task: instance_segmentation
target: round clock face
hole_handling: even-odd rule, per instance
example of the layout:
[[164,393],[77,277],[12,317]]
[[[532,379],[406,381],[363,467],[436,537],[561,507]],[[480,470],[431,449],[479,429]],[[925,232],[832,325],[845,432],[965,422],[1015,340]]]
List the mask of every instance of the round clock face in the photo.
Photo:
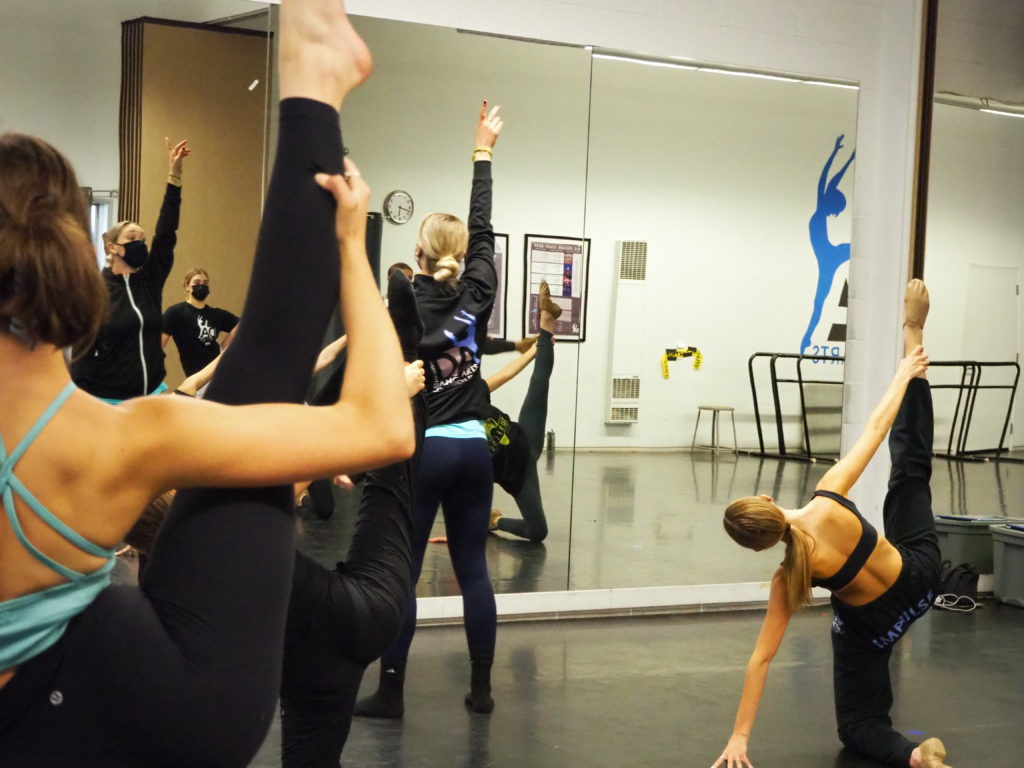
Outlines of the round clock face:
[[383,208],[383,212],[387,219],[393,223],[398,224],[404,224],[411,220],[414,208],[413,200],[410,194],[401,190],[395,190],[388,194],[384,201]]

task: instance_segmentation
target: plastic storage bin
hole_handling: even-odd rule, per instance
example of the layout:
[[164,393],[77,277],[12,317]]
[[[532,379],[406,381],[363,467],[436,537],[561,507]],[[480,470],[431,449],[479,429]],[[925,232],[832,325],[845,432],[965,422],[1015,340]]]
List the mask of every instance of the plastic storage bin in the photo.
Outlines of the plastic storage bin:
[[992,533],[990,529],[994,524],[1007,522],[1005,518],[997,517],[980,517],[935,515],[935,523],[942,559],[947,560],[953,565],[968,563],[980,573],[986,574],[993,573],[994,567]]
[[997,599],[1004,603],[1024,607],[1024,525],[1017,524],[1013,525],[1000,524],[990,526],[994,552],[994,592]]

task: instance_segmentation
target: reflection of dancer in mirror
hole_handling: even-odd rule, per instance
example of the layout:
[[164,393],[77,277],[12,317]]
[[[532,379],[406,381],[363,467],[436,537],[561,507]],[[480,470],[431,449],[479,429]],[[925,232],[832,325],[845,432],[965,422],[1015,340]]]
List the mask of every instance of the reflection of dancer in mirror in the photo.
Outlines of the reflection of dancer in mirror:
[[[20,290],[0,285],[0,369],[15,373],[0,379],[0,435],[22,439],[9,457],[0,450],[5,514],[0,521],[0,765],[248,766],[270,727],[281,681],[281,660],[294,557],[293,481],[337,472],[363,470],[403,460],[414,452],[414,433],[399,347],[370,270],[363,235],[369,191],[349,163],[350,179],[319,176],[341,202],[316,185],[314,170],[342,172],[338,105],[370,71],[369,53],[348,23],[341,0],[285,0],[281,13],[279,147],[267,195],[242,326],[208,388],[205,402],[178,397],[140,398],[113,408],[71,386],[60,347],[89,341],[103,321],[106,287],[97,273],[80,189],[66,160],[40,140],[9,134],[0,138],[0,264]],[[341,402],[323,409],[300,407],[323,331],[338,295],[339,263],[343,313],[350,333],[351,360]],[[159,532],[140,587],[109,584],[113,550],[152,498],[175,486],[180,488]],[[280,313],[281,304],[302,306],[303,312]]]
[[[424,361],[426,375],[427,427],[419,469],[416,475],[414,513],[416,578],[420,573],[427,541],[439,504],[443,510],[453,567],[462,593],[465,628],[471,663],[471,689],[464,701],[474,712],[487,713],[494,709],[489,687],[496,635],[496,608],[485,555],[493,487],[491,460],[482,423],[488,414],[488,399],[480,384],[480,354],[497,287],[491,208],[492,201],[491,158],[503,123],[496,106],[488,112],[484,101],[477,124],[473,177],[468,226],[452,214],[429,214],[421,223],[416,254],[420,273],[415,276],[416,295],[424,329],[418,357]],[[382,656],[378,692],[356,704],[356,716],[400,718],[404,713],[404,678],[407,656],[415,633],[416,601],[414,590],[410,590],[403,628],[396,642]]]
[[151,246],[146,244],[146,234],[136,222],[120,221],[103,234],[107,264],[101,273],[110,296],[109,313],[101,330],[88,350],[76,350],[77,358],[71,366],[72,378],[78,387],[112,404],[134,397],[160,393],[167,388],[163,383],[165,371],[161,337],[163,287],[173,266],[180,210],[183,160],[192,152],[185,140],[173,145],[165,138],[168,153],[169,171],[162,204]]
[[193,268],[185,274],[183,284],[186,290],[186,300],[170,307],[164,312],[162,322],[162,347],[166,348],[168,341],[173,338],[178,351],[182,368],[186,376],[191,376],[213,361],[230,342],[231,335],[237,325],[239,318],[229,311],[207,305],[207,299],[210,293],[209,276],[203,268]]
[[[768,496],[742,498],[730,504],[725,513],[724,528],[738,544],[759,551],[782,541],[786,544],[785,560],[772,579],[766,616],[749,663],[732,737],[713,768],[750,766],[746,748],[771,661],[777,651],[792,613],[810,601],[812,585],[832,591],[835,709],[840,739],[847,748],[892,768],[942,768],[946,749],[936,737],[915,745],[891,727],[890,710],[894,702],[888,665],[894,644],[932,604],[940,575],[940,556],[932,511],[930,486],[933,421],[930,387],[925,377],[929,362],[921,344],[930,299],[922,281],[913,279],[906,289],[903,334],[905,355],[891,383],[854,446],[820,481],[812,499],[801,510],[783,510]],[[846,496],[870,461],[888,432],[892,470],[883,508],[885,536],[880,536]]]
[[806,354],[821,317],[825,301],[831,290],[835,275],[841,265],[850,259],[850,243],[832,244],[829,239],[827,217],[838,216],[847,206],[846,196],[837,188],[855,156],[854,151],[840,170],[829,180],[828,175],[835,157],[842,146],[844,135],[840,135],[836,140],[834,148],[822,170],[817,189],[817,207],[809,222],[809,230],[812,247],[817,262],[818,276],[811,318],[801,342],[801,354]]
[[548,386],[554,363],[553,342],[554,323],[563,311],[551,298],[548,284],[542,280],[538,298],[540,334],[536,344],[529,347],[528,351],[485,381],[491,393],[516,376],[533,360],[534,367],[517,422],[492,405],[491,414],[485,422],[494,468],[494,481],[514,497],[523,518],[518,520],[503,517],[497,509],[492,511],[490,530],[499,530],[539,543],[547,537],[548,529],[540,492],[537,464],[543,449],[548,399]]

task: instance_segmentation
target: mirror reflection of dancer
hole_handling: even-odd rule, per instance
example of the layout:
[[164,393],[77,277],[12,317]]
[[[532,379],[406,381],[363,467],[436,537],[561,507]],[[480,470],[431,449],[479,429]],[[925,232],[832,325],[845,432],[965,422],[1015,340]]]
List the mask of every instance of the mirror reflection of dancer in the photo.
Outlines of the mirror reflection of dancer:
[[79,388],[112,404],[116,404],[128,398],[160,393],[166,390],[164,360],[161,337],[163,287],[173,266],[181,201],[181,178],[183,161],[191,152],[186,140],[172,146],[165,138],[169,157],[169,172],[163,200],[151,248],[146,244],[146,234],[136,222],[120,221],[103,234],[107,264],[101,273],[109,294],[109,313],[100,331],[88,349],[76,350],[77,358],[71,365],[72,378]]
[[[780,644],[791,614],[809,601],[811,585],[830,589],[835,616],[832,626],[835,707],[840,739],[847,748],[892,768],[944,768],[944,744],[934,737],[915,745],[891,727],[890,711],[893,701],[889,665],[892,648],[915,620],[930,609],[940,577],[940,556],[931,507],[930,481],[933,419],[930,389],[925,376],[929,362],[921,344],[930,299],[921,280],[912,280],[906,290],[903,335],[905,355],[892,382],[871,416],[864,432],[846,456],[823,476],[811,500],[799,510],[782,510],[767,496],[741,498],[728,506],[723,523],[728,534],[741,545],[758,551],[785,541],[786,557],[772,579],[767,613],[750,660],[732,736],[713,768],[750,766],[746,748],[771,661]],[[883,510],[885,535],[881,537],[846,497],[888,432],[892,467]]]
[[818,276],[811,318],[801,342],[801,354],[806,354],[821,317],[825,301],[831,290],[835,275],[841,265],[850,260],[850,243],[832,244],[829,239],[827,218],[838,216],[847,206],[846,196],[837,188],[855,156],[854,151],[840,170],[829,180],[828,175],[835,157],[842,146],[844,135],[840,135],[836,140],[834,148],[822,170],[817,189],[817,207],[809,222],[810,239],[817,263]]
[[163,313],[161,345],[165,348],[169,340],[173,338],[178,351],[182,368],[186,376],[191,376],[213,361],[229,343],[230,335],[237,325],[239,318],[229,311],[208,305],[207,301],[210,291],[208,274],[202,268],[193,268],[185,274],[183,283],[186,290],[186,300],[170,307]]
[[[71,385],[60,347],[88,341],[102,323],[106,289],[97,272],[80,191],[68,161],[38,139],[10,134],[0,137],[0,266],[20,290],[0,286],[0,370],[14,374],[0,378],[0,435],[21,440],[10,454],[0,453],[4,514],[0,526],[0,766],[102,765],[108,768],[149,765],[237,768],[248,765],[266,736],[277,700],[295,542],[291,481],[399,462],[414,452],[413,426],[398,342],[379,297],[359,229],[370,192],[356,175],[341,189],[340,177],[319,178],[344,200],[339,206],[313,179],[314,169],[341,172],[342,149],[337,106],[370,71],[369,53],[347,21],[342,0],[285,0],[281,14],[279,147],[268,191],[241,331],[219,366],[203,402],[180,397],[140,398],[112,408]],[[338,294],[339,252],[342,302],[352,355],[341,402],[325,409],[301,407],[323,330]],[[109,584],[113,550],[150,500],[169,488],[189,488],[179,491],[159,532],[140,587]],[[301,305],[303,312],[280,314],[281,303]]]
[[514,498],[522,516],[520,520],[503,517],[497,509],[492,511],[490,530],[500,530],[539,543],[547,537],[548,528],[540,492],[537,464],[543,449],[548,401],[548,386],[554,363],[553,342],[554,325],[563,310],[551,300],[548,284],[542,280],[539,293],[540,331],[536,344],[528,346],[528,351],[485,381],[491,393],[520,373],[531,361],[535,364],[517,421],[512,421],[509,415],[492,405],[485,425],[494,468],[494,481]]
[[[471,663],[471,689],[464,701],[474,712],[487,713],[494,709],[489,687],[496,635],[496,608],[485,555],[493,487],[491,460],[482,423],[488,413],[487,397],[480,384],[480,355],[497,286],[491,218],[492,192],[491,167],[494,147],[503,125],[496,106],[488,112],[485,100],[477,121],[473,177],[468,226],[452,214],[429,214],[421,223],[416,254],[420,273],[415,276],[415,290],[424,330],[418,357],[424,361],[426,375],[427,427],[419,470],[414,481],[415,561],[418,580],[429,535],[439,505],[443,505],[451,559],[462,595],[465,628]],[[404,681],[406,662],[415,631],[416,603],[414,590],[410,590],[403,628],[394,644],[382,656],[379,689],[356,705],[356,716],[397,718],[404,715]]]

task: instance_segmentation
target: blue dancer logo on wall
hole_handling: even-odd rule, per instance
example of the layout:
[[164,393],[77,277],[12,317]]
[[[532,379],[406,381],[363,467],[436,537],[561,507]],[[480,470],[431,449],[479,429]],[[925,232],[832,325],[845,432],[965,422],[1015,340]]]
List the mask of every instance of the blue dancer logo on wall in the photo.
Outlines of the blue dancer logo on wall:
[[817,187],[817,207],[809,222],[809,231],[811,243],[817,263],[818,277],[811,317],[802,339],[800,348],[801,354],[806,354],[813,335],[820,321],[825,301],[830,292],[837,270],[850,259],[850,243],[832,244],[829,239],[827,222],[829,216],[838,216],[847,206],[846,196],[837,188],[855,156],[855,150],[843,166],[832,178],[828,178],[832,164],[843,145],[844,134],[836,139],[834,148],[822,170]]

